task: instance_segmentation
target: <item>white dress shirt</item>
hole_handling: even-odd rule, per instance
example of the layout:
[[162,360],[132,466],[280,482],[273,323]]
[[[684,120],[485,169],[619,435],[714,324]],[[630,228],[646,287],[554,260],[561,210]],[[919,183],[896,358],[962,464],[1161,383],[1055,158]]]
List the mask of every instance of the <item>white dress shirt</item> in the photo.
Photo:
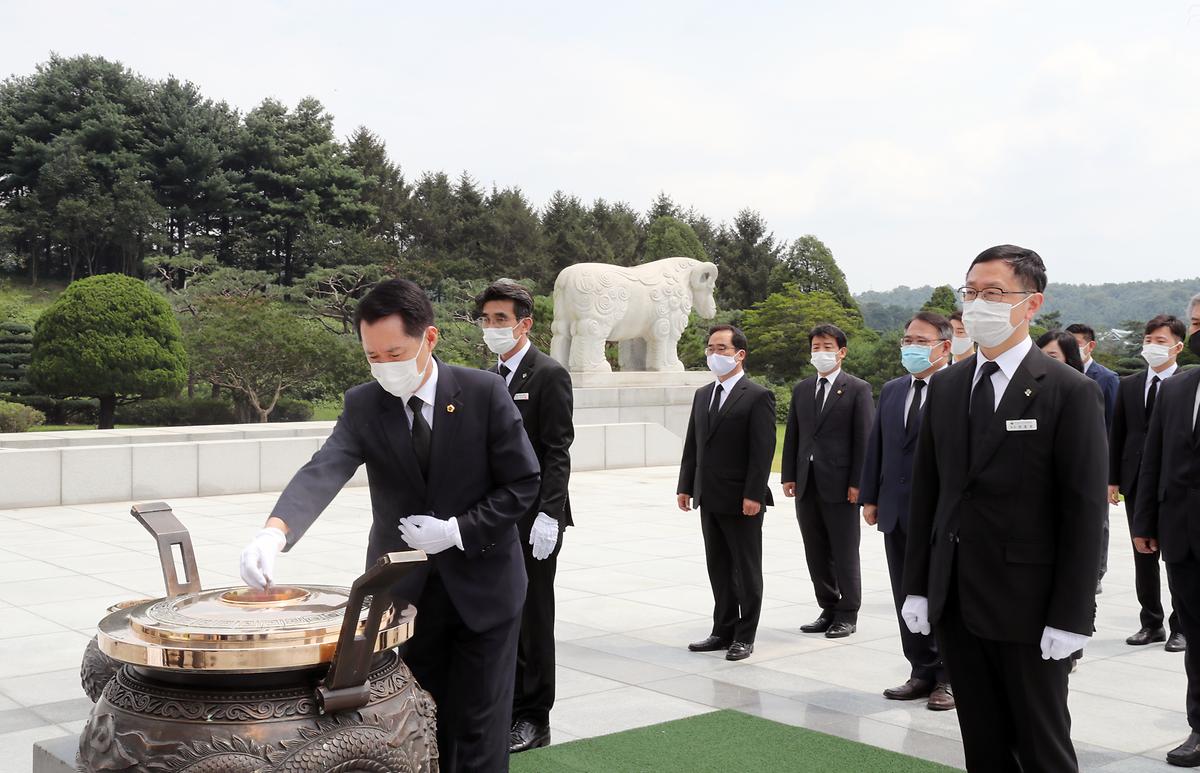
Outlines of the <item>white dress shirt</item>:
[[[722,408],[730,393],[733,387],[744,375],[744,371],[740,370],[737,373],[729,377],[723,382],[718,379],[716,383],[722,387],[722,391],[720,397],[720,403],[718,406],[718,411]],[[713,402],[710,398],[710,410]],[[714,394],[717,392],[714,386]]]
[[[991,376],[995,402],[993,410],[998,409],[1005,391],[1016,371],[1033,346],[1033,340],[1027,337],[1000,355],[994,360],[1000,368]],[[972,383],[972,393],[979,380],[983,364],[988,361],[980,350],[978,354],[976,368]]]
[[509,372],[504,378],[507,384],[511,386],[512,381],[516,373],[523,358],[529,350],[531,346],[531,341],[527,338],[525,343],[516,354],[506,361],[502,358],[498,358],[498,365],[507,368]]
[[1172,363],[1160,373],[1156,373],[1151,367],[1147,372],[1147,377],[1144,389],[1144,406],[1148,400],[1149,393],[1155,377],[1159,378],[1159,385],[1161,389],[1161,382],[1172,376],[1178,371],[1178,367],[1177,363]]
[[[825,378],[828,383],[826,389],[824,399],[827,402],[836,379],[840,376],[841,370],[840,366],[827,376],[822,376],[818,373],[816,384],[814,390],[814,398],[820,391],[820,379]],[[817,407],[818,412],[823,409],[824,402]]]
[[1200,418],[1200,385],[1198,385],[1194,406],[1192,423],[1193,429],[1196,425],[1198,418]]
[[909,413],[916,390],[914,389],[916,381],[922,381],[925,385],[921,392],[921,402],[919,409],[923,407],[928,397],[928,388],[929,380],[938,372],[949,366],[943,366],[928,377],[924,379],[919,379],[914,375],[910,375],[910,383],[907,392],[904,407],[903,420],[906,428]]
[[[437,362],[431,356],[429,362],[431,372],[428,379],[417,391],[414,395],[423,401],[422,414],[431,430],[434,420],[434,404],[436,397],[436,389],[438,378]],[[405,400],[405,414],[411,429],[413,422],[412,411]]]

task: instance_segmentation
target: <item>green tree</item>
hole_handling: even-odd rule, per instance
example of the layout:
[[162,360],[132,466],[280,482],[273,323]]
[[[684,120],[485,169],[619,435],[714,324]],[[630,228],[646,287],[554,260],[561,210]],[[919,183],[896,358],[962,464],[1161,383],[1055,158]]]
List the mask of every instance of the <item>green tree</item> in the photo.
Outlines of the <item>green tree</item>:
[[389,159],[385,142],[365,127],[360,126],[351,137],[346,146],[345,163],[363,177],[361,192],[362,201],[372,208],[373,214],[366,229],[368,235],[381,241],[389,253],[396,254],[400,245],[405,206],[410,192],[399,167]]
[[1060,311],[1048,311],[1039,315],[1033,320],[1033,324],[1042,329],[1042,332],[1058,329],[1062,327]]
[[872,331],[850,337],[847,356],[842,365],[848,372],[863,379],[871,384],[874,393],[877,398],[884,383],[907,372],[902,365],[899,354],[903,329],[894,329],[881,334],[876,334]]
[[821,291],[807,293],[794,286],[788,286],[783,292],[770,295],[744,312],[742,326],[751,347],[750,361],[754,369],[776,381],[793,381],[803,376],[809,363],[808,334],[817,324],[828,323],[836,325],[852,337],[864,332],[862,319],[856,310],[846,309],[829,293]]
[[769,292],[780,292],[785,285],[792,284],[807,292],[821,291],[829,293],[845,308],[854,309],[858,307],[849,290],[844,273],[838,266],[829,248],[817,236],[805,235],[793,242],[783,253],[780,262],[771,269],[769,276]]
[[722,227],[716,239],[716,252],[712,256],[720,271],[716,292],[719,306],[726,308],[747,308],[767,297],[771,270],[778,262],[779,250],[773,234],[768,232],[766,223],[759,213],[749,209],[739,212],[731,227]]
[[587,222],[586,250],[587,260],[629,266],[636,262],[640,242],[642,238],[641,225],[637,215],[627,204],[619,202],[611,206],[602,199],[596,199],[588,213]]
[[652,222],[647,230],[643,259],[648,262],[668,257],[684,256],[707,262],[709,257],[690,225],[671,216],[663,215]]
[[560,191],[555,191],[542,214],[542,225],[551,273],[555,276],[564,268],[575,263],[589,261],[593,258],[587,254],[588,244],[588,232],[587,213],[577,197],[568,195]]
[[29,394],[32,390],[27,373],[32,353],[32,326],[11,320],[6,320],[0,315],[0,395],[18,395]]
[[74,282],[39,319],[35,330],[32,358],[28,372],[30,382],[41,391],[49,395],[92,397],[99,399],[99,429],[112,428],[115,409],[119,403],[174,394],[184,386],[187,372],[187,358],[181,338],[179,323],[166,300],[150,290],[143,281],[111,273]]
[[493,280],[502,275],[538,278],[538,286],[547,291],[552,285],[555,277],[551,272],[538,216],[522,192],[515,187],[499,190],[493,189],[486,202],[486,235],[480,246],[482,265],[489,267],[487,272],[477,272],[477,276]]
[[930,311],[948,317],[958,310],[958,297],[951,285],[943,285],[934,288],[929,298],[921,308],[921,311]]

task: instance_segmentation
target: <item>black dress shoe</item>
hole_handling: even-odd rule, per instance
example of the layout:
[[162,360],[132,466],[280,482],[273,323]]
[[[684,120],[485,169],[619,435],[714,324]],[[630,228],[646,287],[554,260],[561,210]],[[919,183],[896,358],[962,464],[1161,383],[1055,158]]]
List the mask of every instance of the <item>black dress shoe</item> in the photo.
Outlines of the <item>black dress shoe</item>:
[[891,700],[914,700],[927,697],[933,691],[935,684],[930,680],[919,679],[914,677],[909,679],[901,686],[885,689],[883,693],[884,697]]
[[726,656],[726,660],[735,661],[744,660],[752,654],[754,647],[753,643],[738,642],[734,642],[728,649]]
[[946,711],[956,709],[956,704],[952,688],[949,683],[939,683],[930,695],[927,704],[927,709],[935,711]]
[[708,652],[729,649],[731,642],[720,638],[714,635],[710,635],[706,639],[688,644],[688,650],[695,652]]
[[1186,640],[1183,634],[1178,632],[1172,632],[1164,647],[1165,651],[1170,652],[1182,652],[1186,651]]
[[847,622],[838,622],[831,625],[825,632],[825,638],[845,638],[856,632],[856,624]]
[[1200,733],[1192,732],[1187,739],[1179,746],[1167,753],[1166,760],[1169,764],[1182,767],[1200,767]]
[[802,625],[800,627],[801,632],[808,633],[824,633],[829,629],[833,622],[832,618],[822,615],[811,623]]
[[510,732],[510,753],[517,753],[536,748],[548,746],[551,740],[550,729],[548,725],[539,725],[527,720],[519,720],[514,723]]
[[1137,632],[1126,639],[1127,645],[1141,646],[1156,642],[1163,642],[1166,638],[1166,632],[1162,627],[1154,629],[1144,627]]

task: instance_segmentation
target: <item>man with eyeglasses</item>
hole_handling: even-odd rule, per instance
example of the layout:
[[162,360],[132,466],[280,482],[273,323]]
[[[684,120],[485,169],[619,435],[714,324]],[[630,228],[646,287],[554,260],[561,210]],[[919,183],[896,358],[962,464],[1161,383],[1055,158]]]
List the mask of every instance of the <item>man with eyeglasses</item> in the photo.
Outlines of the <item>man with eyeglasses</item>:
[[909,531],[909,505],[911,496],[913,457],[931,377],[949,366],[953,329],[946,318],[931,312],[919,312],[906,326],[899,357],[908,374],[885,383],[882,388],[866,452],[860,491],[864,521],[882,532],[894,603],[899,624],[903,654],[910,664],[910,676],[905,684],[883,690],[884,696],[891,700],[925,700],[929,710],[950,710],[955,706],[952,688],[933,636],[910,631],[900,616],[904,597],[902,585],[906,544]]
[[933,378],[917,444],[905,565],[903,618],[911,632],[935,632],[953,682],[968,771],[1077,772],[1067,700],[1071,653],[1083,648],[1092,635],[1102,521],[1106,513],[1104,405],[1099,387],[1082,373],[1045,355],[1029,338],[1029,322],[1044,304],[1045,265],[1035,251],[1003,244],[984,251],[972,262],[962,294],[966,330],[981,347],[975,357]]
[[502,278],[482,291],[475,299],[475,316],[486,346],[499,360],[490,370],[503,378],[522,418],[524,428],[542,472],[538,498],[517,524],[528,582],[519,631],[509,750],[511,754],[549,745],[551,738],[549,718],[555,698],[554,582],[563,533],[573,524],[568,493],[570,470],[570,448],[574,440],[572,382],[567,369],[534,346],[529,337],[533,324],[533,298],[523,286]]
[[775,400],[771,391],[745,378],[744,365],[749,346],[742,331],[728,324],[711,327],[706,350],[707,363],[716,380],[696,391],[685,439],[677,489],[677,506],[684,512],[699,508],[707,568],[714,601],[713,624],[709,637],[687,645],[691,652],[725,651],[725,659],[738,662],[752,655],[762,604],[762,525],[767,505],[774,505],[768,482],[775,449]]

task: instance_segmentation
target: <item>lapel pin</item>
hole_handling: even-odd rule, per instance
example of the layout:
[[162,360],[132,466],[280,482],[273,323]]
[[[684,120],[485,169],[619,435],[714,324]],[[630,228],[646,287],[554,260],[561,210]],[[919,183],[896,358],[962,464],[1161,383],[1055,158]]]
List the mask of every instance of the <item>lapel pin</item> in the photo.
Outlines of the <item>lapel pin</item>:
[[840,395],[844,392],[840,389],[838,389],[836,393],[838,395]]
[[1032,390],[1030,389],[1026,389],[1024,393],[1026,397],[1028,397],[1032,395]]
[[451,414],[455,412],[455,406],[452,404],[448,404],[446,407],[446,412]]

